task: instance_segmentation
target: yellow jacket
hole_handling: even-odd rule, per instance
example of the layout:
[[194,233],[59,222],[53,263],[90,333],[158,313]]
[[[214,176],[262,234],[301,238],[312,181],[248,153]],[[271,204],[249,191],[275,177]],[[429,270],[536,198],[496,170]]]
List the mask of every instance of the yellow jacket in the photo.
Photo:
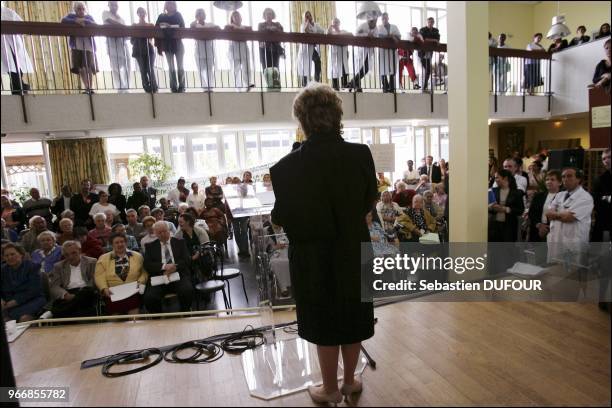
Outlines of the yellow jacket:
[[130,268],[126,279],[124,282],[115,272],[115,262],[113,252],[111,251],[100,256],[96,264],[95,271],[95,283],[99,290],[137,281],[142,284],[146,284],[148,276],[143,266],[143,257],[140,253],[132,251],[127,251],[130,253],[129,260]]
[[[412,220],[406,213],[402,213],[397,219],[397,223],[400,224],[402,233],[409,237],[412,237],[412,232],[419,230]],[[428,210],[424,209],[423,208],[425,221],[429,232],[436,232],[437,226],[435,218],[431,214]]]
[[390,180],[386,177],[384,177],[384,181],[382,183],[377,177],[377,184],[378,192],[381,193],[387,191],[391,184]]

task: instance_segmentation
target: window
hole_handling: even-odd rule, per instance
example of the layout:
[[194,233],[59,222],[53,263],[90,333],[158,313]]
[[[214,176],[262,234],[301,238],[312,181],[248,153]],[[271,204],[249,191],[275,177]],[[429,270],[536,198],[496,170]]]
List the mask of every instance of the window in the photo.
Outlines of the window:
[[172,166],[174,171],[174,175],[178,177],[184,176],[188,173],[186,156],[185,151],[185,136],[174,136],[171,138]]
[[435,162],[439,159],[440,155],[439,127],[431,127],[427,130],[429,130],[429,144],[430,148],[428,153],[433,156]]
[[448,126],[444,126],[440,127],[440,158],[441,158],[445,159],[448,163],[449,159],[449,141]]
[[29,189],[33,187],[38,188],[42,196],[50,197],[51,193],[49,188],[42,143],[40,142],[29,142],[27,143],[16,143],[2,144],[2,153],[5,163],[8,186],[5,187],[11,192],[13,197],[18,197],[25,192],[29,197]]
[[223,135],[222,136],[223,149],[224,165],[224,171],[235,171],[240,169],[240,166],[238,158],[238,153],[236,141],[236,133],[228,133]]
[[391,143],[390,132],[388,128],[383,128],[379,129],[379,143],[382,144],[387,144]]
[[193,137],[191,141],[192,145],[191,151],[192,155],[193,173],[191,176],[198,177],[208,177],[213,174],[217,174],[220,168],[219,161],[219,156],[217,148],[217,137],[214,133],[210,135],[200,136]]
[[406,169],[408,160],[414,160],[414,142],[412,136],[407,127],[391,127],[391,140],[395,145],[395,178],[397,179],[402,177],[403,173]]
[[291,135],[289,131],[283,130],[285,131],[262,132],[260,133],[261,151],[261,164],[264,164],[274,162],[281,158],[291,151],[291,141],[290,143]]
[[250,167],[255,166],[260,163],[260,162],[258,136],[257,132],[250,132],[245,134],[245,151],[246,155],[245,160],[245,167]]
[[371,128],[364,128],[366,129],[362,129],[362,143],[370,145],[371,144],[373,144],[373,129]]
[[348,128],[343,130],[343,137],[345,141],[355,143],[361,143],[361,129],[359,128]]
[[159,157],[162,157],[161,136],[149,136],[144,138],[145,144],[145,149],[146,153]]
[[422,160],[425,156],[426,149],[425,142],[425,128],[414,128],[415,152],[415,167],[421,167]]
[[129,174],[129,168],[128,170],[129,161],[138,158],[144,151],[143,138],[139,136],[136,137],[107,138],[107,147],[110,169],[110,175],[112,180],[121,184],[127,184],[133,179],[133,175]]

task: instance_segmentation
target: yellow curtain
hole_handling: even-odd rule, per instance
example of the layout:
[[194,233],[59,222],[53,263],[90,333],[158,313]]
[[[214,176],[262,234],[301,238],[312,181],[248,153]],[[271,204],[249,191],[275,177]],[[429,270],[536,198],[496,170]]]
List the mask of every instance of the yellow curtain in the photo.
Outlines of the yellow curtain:
[[[70,67],[70,56],[66,38],[59,37],[32,36],[24,36],[24,42],[35,68],[35,72],[24,76],[34,90],[66,90],[79,89],[79,78],[71,78]],[[63,17],[72,11],[72,1],[7,1],[6,6],[17,12],[24,21],[41,22],[60,22]]]
[[[306,11],[310,11],[313,17],[315,22],[319,24],[323,29],[327,30],[336,16],[336,10],[335,1],[291,1],[291,28],[293,32],[300,32],[301,25],[303,21],[303,16]],[[328,47],[323,45],[320,47],[321,51],[321,58],[322,82],[328,82],[327,73],[327,57]],[[295,44],[294,57],[293,61],[297,60],[297,44]]]
[[108,184],[110,178],[107,163],[107,152],[105,139],[99,138],[91,139],[57,140],[48,141],[49,153],[49,157],[53,182],[54,195],[61,191],[61,187],[66,184],[70,185],[73,191],[79,191],[81,181],[84,179],[90,179],[93,184]]

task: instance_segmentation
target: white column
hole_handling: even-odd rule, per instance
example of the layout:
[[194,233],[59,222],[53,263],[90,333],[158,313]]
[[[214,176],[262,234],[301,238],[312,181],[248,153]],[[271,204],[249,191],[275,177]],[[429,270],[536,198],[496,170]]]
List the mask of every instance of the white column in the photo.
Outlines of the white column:
[[488,2],[454,1],[447,3],[448,51],[449,68],[448,103],[449,127],[449,154],[450,192],[449,199],[450,242],[487,242],[487,197],[489,92],[488,53]]

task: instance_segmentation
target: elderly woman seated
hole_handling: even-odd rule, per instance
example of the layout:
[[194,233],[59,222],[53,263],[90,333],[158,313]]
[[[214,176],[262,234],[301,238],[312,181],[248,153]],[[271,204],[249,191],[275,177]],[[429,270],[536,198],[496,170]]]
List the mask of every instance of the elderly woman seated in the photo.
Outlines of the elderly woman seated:
[[23,322],[37,318],[46,302],[43,292],[39,265],[24,259],[26,252],[22,247],[12,243],[8,243],[3,246],[2,252],[3,264],[1,270],[1,282],[0,293],[3,318],[5,321],[12,320]]
[[419,182],[415,188],[416,194],[423,195],[426,191],[430,191],[431,189],[431,185],[429,182],[429,177],[425,174],[424,174],[420,176]]
[[381,201],[377,203],[376,208],[379,220],[382,222],[382,226],[386,234],[390,237],[396,237],[396,232],[394,228],[397,217],[401,215],[402,211],[398,203],[392,201],[392,197],[390,191],[384,191],[381,196]]
[[398,253],[399,240],[395,237],[391,243],[388,241],[387,236],[381,225],[377,222],[373,221],[373,210],[366,215],[366,222],[370,233],[374,254],[375,256],[392,255]]
[[95,226],[88,234],[90,238],[98,240],[103,247],[107,245],[107,241],[111,234],[111,229],[106,223],[106,215],[103,213],[96,213],[93,218]]
[[128,250],[127,245],[127,239],[125,235],[117,234],[113,234],[109,239],[112,246],[112,251],[101,256],[96,263],[95,272],[95,283],[103,298],[106,298],[106,312],[109,314],[135,314],[139,313],[141,302],[141,294],[137,293],[123,300],[113,302],[110,297],[112,293],[112,287],[134,282],[138,282],[139,286],[147,283],[148,276],[143,266],[143,257],[140,253]]
[[56,240],[59,245],[63,245],[64,242],[75,239],[73,231],[74,227],[74,224],[72,220],[68,218],[64,218],[59,221],[58,227],[58,231],[56,234]]
[[201,218],[204,219],[208,227],[208,233],[212,240],[216,241],[217,243],[225,245],[228,234],[228,229],[225,215],[223,211],[216,207],[215,202],[212,198],[205,198],[205,207],[201,213]]
[[402,181],[396,182],[396,189],[392,195],[392,201],[396,202],[401,208],[405,208],[410,207],[411,203],[412,203],[412,199],[416,193],[415,190],[408,189],[406,184]]
[[196,219],[189,213],[185,213],[179,216],[179,229],[175,235],[175,238],[185,240],[189,254],[193,262],[197,262],[199,258],[199,249],[201,245],[210,242],[209,236],[205,229],[195,224]]
[[54,233],[50,231],[44,231],[39,234],[37,238],[40,248],[34,251],[31,256],[32,262],[40,265],[40,271],[48,274],[53,268],[55,264],[61,260],[62,256],[61,247],[56,242],[56,237]]
[[[138,242],[134,236],[127,234],[125,225],[120,223],[116,223],[111,229],[111,234],[121,234],[126,236],[128,250],[135,251],[139,251],[139,246]],[[112,246],[109,242],[105,248],[105,252],[108,252],[112,250]]]
[[424,201],[422,195],[415,195],[412,204],[412,208],[405,210],[403,214],[398,218],[397,223],[400,228],[399,232],[401,240],[418,242],[420,237],[427,233],[436,232],[437,228],[436,221],[435,219],[428,210],[424,208]]
[[146,243],[147,244],[156,240],[157,240],[157,236],[155,234],[153,230],[153,226],[156,221],[153,216],[149,216],[144,218],[142,224],[145,231],[146,231],[141,240],[140,244],[141,251],[144,255]]
[[435,194],[430,190],[424,192],[423,197],[424,204],[424,208],[429,211],[432,216],[437,219],[441,219],[444,214],[442,209],[437,205],[433,199]]
[[96,314],[95,305],[98,298],[97,292],[94,286],[94,278],[96,259],[82,255],[80,243],[76,241],[66,241],[62,246],[62,253],[65,259],[55,265],[49,276],[50,294],[53,301],[51,309],[54,318],[90,316]]

